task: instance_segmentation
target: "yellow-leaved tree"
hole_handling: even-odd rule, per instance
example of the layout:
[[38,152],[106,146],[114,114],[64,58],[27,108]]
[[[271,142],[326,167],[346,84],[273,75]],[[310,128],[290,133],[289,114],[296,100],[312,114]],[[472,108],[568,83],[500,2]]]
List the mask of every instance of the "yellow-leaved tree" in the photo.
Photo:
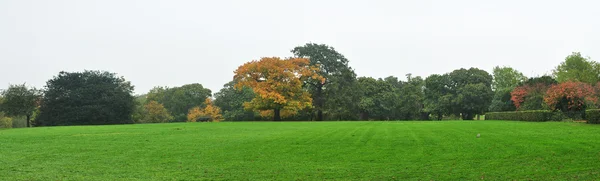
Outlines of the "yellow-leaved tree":
[[250,87],[256,95],[250,102],[244,103],[245,109],[257,111],[262,115],[272,115],[274,121],[280,121],[282,116],[290,116],[295,114],[302,109],[312,107],[312,99],[310,93],[303,89],[303,82],[311,79],[324,84],[325,79],[317,73],[320,70],[318,65],[311,66],[309,60],[304,58],[293,58],[283,59],[276,57],[266,57],[261,59],[245,63],[236,70],[234,78],[237,83],[234,87],[239,90],[245,87]]
[[145,110],[144,109],[145,113],[142,118],[141,122],[152,123],[164,123],[173,120],[173,117],[164,106],[156,101],[150,101],[144,106]]
[[212,101],[209,97],[204,102],[205,106],[202,110],[200,107],[195,107],[189,110],[187,117],[187,122],[194,122],[203,121],[218,122],[222,121],[222,117],[220,108],[213,105]]

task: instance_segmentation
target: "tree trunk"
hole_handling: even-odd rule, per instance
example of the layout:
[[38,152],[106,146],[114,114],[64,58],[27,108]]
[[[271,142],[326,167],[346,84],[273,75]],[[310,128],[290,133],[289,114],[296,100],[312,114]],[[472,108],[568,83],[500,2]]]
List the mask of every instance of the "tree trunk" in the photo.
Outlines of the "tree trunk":
[[27,115],[26,117],[27,127],[30,127],[30,119],[31,115]]
[[317,110],[317,116],[316,121],[322,121],[323,119],[323,110],[324,104],[322,92],[322,85],[318,85],[320,86],[317,86],[317,89],[315,97],[316,97],[315,102],[316,103],[315,106]]
[[442,120],[443,116],[441,113],[438,113],[437,118],[437,120]]
[[369,116],[367,112],[362,112],[360,115],[360,119],[364,121],[367,121],[369,118]]
[[477,120],[480,120],[480,115],[478,113],[477,118]]
[[273,120],[276,121],[281,121],[280,113],[280,109],[274,109],[274,116]]

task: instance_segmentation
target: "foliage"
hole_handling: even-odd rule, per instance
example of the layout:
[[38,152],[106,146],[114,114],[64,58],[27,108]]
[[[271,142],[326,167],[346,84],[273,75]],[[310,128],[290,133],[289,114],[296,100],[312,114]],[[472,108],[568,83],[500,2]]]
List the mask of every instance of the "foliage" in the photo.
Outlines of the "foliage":
[[323,111],[335,111],[325,105],[329,102],[338,100],[329,100],[329,98],[341,96],[334,92],[335,88],[333,87],[346,84],[350,84],[355,81],[356,75],[353,70],[349,67],[347,59],[333,48],[327,45],[323,44],[308,43],[304,45],[296,47],[290,51],[298,58],[306,58],[310,60],[310,65],[319,67],[317,74],[325,78],[325,82],[317,79],[308,79],[305,83],[305,87],[308,88],[309,92],[312,96],[313,100],[314,108],[317,112],[316,120],[319,121],[323,120]]
[[573,52],[572,54],[566,57],[564,62],[563,62],[552,71],[554,75],[559,82],[567,82],[569,81],[582,82],[590,84],[594,84],[600,80],[600,65],[596,62],[583,57],[579,52]]
[[513,89],[511,88],[506,88],[504,89],[496,89],[494,93],[494,96],[490,105],[489,111],[492,112],[515,111],[516,109],[515,105],[511,99],[511,93]]
[[144,113],[141,119],[136,121],[138,121],[142,123],[164,123],[169,122],[174,119],[173,118],[166,108],[161,104],[155,101],[151,101],[144,105]]
[[471,68],[469,69],[458,69],[443,75],[430,75],[425,81],[425,110],[436,115],[438,120],[440,120],[444,114],[448,114],[461,115],[463,120],[472,120],[475,114],[481,114],[488,110],[494,94],[491,88],[493,77],[488,73],[486,71],[475,68]]
[[544,102],[544,96],[549,88],[556,82],[553,79],[545,77],[536,78],[530,79],[520,86],[516,87],[511,93],[511,100],[515,106],[517,110],[538,110],[547,109],[547,105]]
[[255,92],[255,97],[249,102],[244,103],[244,107],[249,110],[260,111],[273,110],[273,120],[277,121],[281,120],[280,114],[282,110],[288,111],[292,113],[296,113],[305,108],[312,107],[312,99],[310,93],[303,89],[303,82],[307,81],[324,83],[325,79],[316,72],[320,71],[319,67],[309,65],[309,60],[302,58],[295,58],[281,59],[277,57],[270,58],[266,57],[258,61],[254,61],[248,62],[238,68],[235,72],[234,80],[237,81],[235,88],[241,91],[245,86],[250,88]]
[[547,91],[544,100],[550,109],[555,110],[559,110],[564,112],[575,111],[581,111],[585,110],[586,104],[597,104],[598,98],[595,94],[594,88],[590,85],[585,83],[579,82],[574,82],[568,81],[555,85],[551,86]]
[[517,86],[522,82],[526,81],[528,79],[522,73],[510,67],[502,67],[496,66],[493,70],[493,81],[492,88],[495,90],[500,90],[511,89]]
[[0,128],[11,128],[13,127],[13,123],[12,118],[8,117],[6,117],[4,112],[0,112]]
[[546,75],[543,76],[530,78],[527,80],[519,84],[518,86],[528,85],[531,86],[535,86],[541,84],[547,86],[553,85],[558,83],[559,82],[550,76]]
[[600,124],[600,109],[588,109],[590,110],[586,110],[585,113],[586,119],[588,124]]
[[442,120],[443,115],[450,114],[452,107],[453,91],[450,87],[451,82],[448,75],[443,75],[433,74],[425,79],[425,86],[424,93],[425,97],[424,101],[425,107],[425,111],[435,115],[435,120]]
[[424,96],[422,89],[424,81],[421,77],[412,77],[409,75],[407,76],[408,82],[399,81],[397,77],[390,76],[383,79],[376,79],[369,77],[358,77],[358,87],[360,98],[358,102],[358,107],[360,114],[361,120],[409,120],[422,119],[423,102]]
[[514,88],[518,86],[528,79],[520,72],[510,67],[502,67],[496,66],[493,70],[493,80],[492,87],[494,91],[494,95],[488,111],[494,112],[509,111],[515,111],[516,108],[511,99],[511,92]]
[[39,114],[36,121],[37,126],[80,125],[117,124],[129,123],[133,123],[131,116],[133,112],[135,103],[133,95],[133,86],[122,77],[117,77],[116,74],[104,71],[85,71],[83,72],[61,72],[47,83],[41,105]]
[[212,95],[211,90],[204,88],[201,84],[196,83],[192,84],[189,84],[178,87],[169,88],[167,87],[156,87],[150,91],[147,95],[147,101],[156,101],[159,103],[163,104],[166,109],[174,116],[174,122],[184,122],[187,120],[187,116],[188,110],[194,107],[204,107],[204,101]]
[[244,102],[249,102],[256,96],[250,87],[244,87],[239,91],[234,88],[236,82],[232,81],[224,85],[225,86],[220,91],[214,94],[215,99],[214,101],[214,105],[222,109],[223,115],[223,119],[227,121],[247,121],[256,120],[254,111],[244,110]]
[[145,106],[147,102],[147,98],[146,100],[147,95],[143,94],[145,95],[139,95],[135,96],[134,110],[132,114],[132,120],[135,122],[141,123],[144,122],[144,117],[146,114]]
[[480,83],[476,84],[468,84],[458,89],[458,93],[455,99],[455,103],[456,105],[455,109],[459,110],[455,113],[460,113],[463,120],[472,120],[476,114],[482,114],[486,111],[490,104],[490,102],[493,96],[493,92],[492,92],[489,84]]
[[9,116],[26,116],[27,127],[30,127],[30,119],[34,112],[38,107],[41,96],[41,92],[34,88],[29,88],[24,84],[20,85],[10,85],[8,89],[1,92],[3,98],[2,103],[0,106],[1,111],[3,111]]
[[202,109],[198,107],[191,108],[187,115],[187,122],[209,121],[212,122],[219,122],[223,120],[220,108],[214,106],[211,99],[207,98],[204,103],[206,106]]
[[519,111],[497,112],[490,112],[485,114],[487,120],[505,120],[526,121],[536,122],[553,121],[562,121],[566,116],[561,112],[552,111],[548,110],[534,110],[532,111]]

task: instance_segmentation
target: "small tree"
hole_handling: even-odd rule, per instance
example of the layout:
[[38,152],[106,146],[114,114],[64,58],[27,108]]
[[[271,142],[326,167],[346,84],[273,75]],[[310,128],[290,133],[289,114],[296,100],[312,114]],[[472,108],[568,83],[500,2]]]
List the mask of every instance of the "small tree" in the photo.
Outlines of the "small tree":
[[579,82],[573,82],[569,81],[552,86],[548,89],[544,98],[545,103],[553,110],[560,110],[564,112],[583,111],[588,104],[594,104],[598,101],[598,97],[595,94],[594,88],[590,85],[585,83]]
[[20,85],[10,85],[8,89],[2,92],[3,99],[1,109],[9,116],[26,116],[27,127],[31,127],[30,121],[33,114],[35,110],[38,106],[41,95],[40,91],[34,88],[29,88],[24,84]]
[[173,116],[171,116],[171,115],[163,105],[155,101],[151,101],[144,106],[145,110],[145,114],[143,116],[143,122],[150,123],[164,123],[173,120]]
[[200,107],[195,107],[189,110],[187,117],[187,122],[193,122],[202,121],[204,120],[214,122],[218,122],[222,121],[221,109],[213,105],[211,98],[207,98],[204,103],[206,105],[205,108],[201,109]]

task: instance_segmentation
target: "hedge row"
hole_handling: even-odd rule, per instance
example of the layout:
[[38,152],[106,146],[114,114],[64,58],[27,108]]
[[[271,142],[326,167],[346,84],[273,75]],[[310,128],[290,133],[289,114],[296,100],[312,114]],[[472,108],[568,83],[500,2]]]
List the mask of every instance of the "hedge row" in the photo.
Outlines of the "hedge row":
[[592,124],[600,124],[600,109],[593,109],[591,110],[586,110],[585,115],[586,113],[586,117],[587,123]]
[[567,117],[561,112],[555,112],[547,110],[535,110],[533,111],[522,111],[500,112],[494,112],[486,113],[485,116],[486,120],[505,120],[526,121],[536,122],[555,121],[561,121]]

